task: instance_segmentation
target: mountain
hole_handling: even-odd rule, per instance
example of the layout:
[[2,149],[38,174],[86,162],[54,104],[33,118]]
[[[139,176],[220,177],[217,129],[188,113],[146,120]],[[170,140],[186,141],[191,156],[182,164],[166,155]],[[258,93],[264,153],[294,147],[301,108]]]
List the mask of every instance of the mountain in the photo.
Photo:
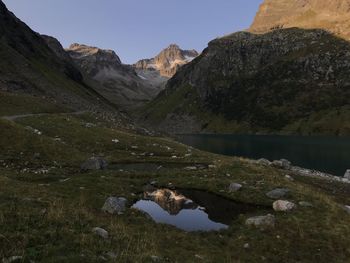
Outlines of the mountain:
[[144,111],[144,120],[162,130],[175,133],[206,132],[271,133],[316,134],[350,134],[350,109],[348,99],[350,95],[350,43],[323,30],[310,30],[291,28],[276,30],[263,34],[254,34],[247,32],[239,32],[212,41],[199,57],[192,62],[182,67],[173,78],[169,80],[166,88]]
[[254,33],[263,33],[276,28],[285,28],[296,27],[310,29],[320,28],[325,29],[339,36],[350,39],[350,0],[265,0],[261,6],[251,27],[250,26],[250,31]]
[[133,66],[139,75],[143,78],[154,82],[160,84],[164,83],[176,73],[180,67],[190,62],[200,54],[195,50],[182,50],[179,46],[175,44],[171,44],[170,46],[160,52],[156,57],[149,59],[144,59],[139,61],[135,64]]
[[93,86],[105,97],[115,104],[122,108],[126,109],[137,106],[151,100],[153,98],[159,93],[160,89],[158,86],[152,85],[139,76],[131,66],[123,64],[118,56],[114,51],[97,48],[79,44],[72,44],[66,51],[71,58],[79,67],[86,76],[94,80],[94,82],[88,83]]
[[[72,62],[67,58],[63,59],[56,54],[48,45],[44,37],[33,31],[10,12],[9,12],[4,3],[0,0],[0,91],[3,91],[2,96],[8,96],[12,93],[20,94],[37,98],[44,98],[48,102],[75,109],[88,109],[98,108],[111,109],[109,104],[93,89],[84,83],[82,74]],[[24,100],[19,100],[18,103],[25,103]]]

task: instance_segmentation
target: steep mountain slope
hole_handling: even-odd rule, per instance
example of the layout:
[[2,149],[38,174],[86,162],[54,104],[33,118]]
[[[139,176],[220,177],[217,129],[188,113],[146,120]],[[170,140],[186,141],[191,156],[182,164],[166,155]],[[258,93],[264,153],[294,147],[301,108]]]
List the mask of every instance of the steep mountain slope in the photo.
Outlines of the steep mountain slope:
[[175,44],[171,44],[170,46],[160,52],[156,57],[149,59],[144,59],[139,61],[135,64],[133,66],[139,75],[143,78],[160,84],[164,83],[176,73],[180,67],[190,62],[200,54],[195,50],[182,50],[179,46]]
[[63,60],[56,55],[48,46],[43,38],[32,30],[8,11],[5,5],[0,0],[0,91],[21,93],[33,96],[45,96],[48,101],[76,109],[81,109],[105,107],[109,108],[101,97],[92,89],[83,83],[82,75],[76,67],[67,60]]
[[267,133],[276,132],[314,134],[350,134],[350,109],[348,99],[350,95],[350,78],[348,73],[350,69],[350,46],[348,42],[322,30],[307,30],[293,28],[257,35],[246,32],[239,32],[210,42],[208,48],[196,59],[191,63],[182,67],[176,75],[168,82],[167,87],[154,102],[149,105],[145,118],[149,123],[160,124],[161,129],[173,132],[192,132],[207,131],[230,132],[262,132]]
[[85,74],[89,78],[93,79],[96,82],[89,82],[89,84],[93,86],[105,97],[115,104],[123,108],[130,108],[146,102],[155,97],[160,91],[159,87],[151,85],[143,79],[139,77],[131,66],[124,65],[114,51],[110,50],[105,50],[95,47],[77,44],[73,44],[66,50],[69,55]]
[[350,40],[350,0],[265,0],[263,4],[261,5],[254,22],[250,29],[251,32],[260,33],[268,31],[275,28],[280,28],[297,27],[310,29],[311,28],[319,28],[326,29],[335,34]]

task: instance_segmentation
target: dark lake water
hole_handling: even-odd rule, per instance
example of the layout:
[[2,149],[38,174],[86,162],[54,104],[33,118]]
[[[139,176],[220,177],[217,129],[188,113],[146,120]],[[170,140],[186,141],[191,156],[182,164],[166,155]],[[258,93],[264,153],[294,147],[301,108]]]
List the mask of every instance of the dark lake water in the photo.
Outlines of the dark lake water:
[[328,173],[339,176],[343,176],[346,170],[350,168],[350,137],[343,138],[335,137],[327,137],[279,136],[271,135],[266,136],[260,135],[179,135],[177,139],[181,142],[199,149],[220,154],[244,157],[255,159],[265,158],[271,160],[284,159],[288,159],[295,165]]
[[142,199],[136,202],[132,207],[148,214],[155,222],[172,225],[178,228],[189,232],[196,231],[215,231],[227,229],[232,222],[241,214],[254,214],[267,208],[263,208],[253,205],[238,203],[233,201],[204,191],[194,190],[185,190],[156,189],[144,192]]

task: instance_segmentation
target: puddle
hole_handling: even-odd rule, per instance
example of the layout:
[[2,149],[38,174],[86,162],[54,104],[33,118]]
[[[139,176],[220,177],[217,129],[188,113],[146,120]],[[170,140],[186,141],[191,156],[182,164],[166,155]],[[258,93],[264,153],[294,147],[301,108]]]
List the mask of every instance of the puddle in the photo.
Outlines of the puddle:
[[197,169],[204,169],[208,167],[202,164],[196,165],[184,163],[114,163],[109,166],[108,169],[113,170],[120,170],[132,172],[154,172],[163,171],[171,169],[183,169],[190,166],[195,166],[199,168]]
[[143,198],[135,203],[132,207],[147,213],[155,222],[172,225],[187,232],[198,231],[217,231],[227,229],[233,220],[237,219],[240,214],[252,213],[262,209],[256,206],[239,203],[204,191],[194,190],[181,190],[160,189],[144,192]]

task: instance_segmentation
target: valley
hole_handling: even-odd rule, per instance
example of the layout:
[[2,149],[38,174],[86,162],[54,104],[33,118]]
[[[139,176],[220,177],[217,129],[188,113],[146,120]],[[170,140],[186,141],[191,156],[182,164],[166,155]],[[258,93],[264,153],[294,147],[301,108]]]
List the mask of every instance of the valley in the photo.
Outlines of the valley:
[[29,262],[272,262],[335,263],[348,262],[350,257],[350,167],[349,163],[350,107],[348,100],[350,93],[350,45],[348,39],[348,19],[350,1],[344,0],[263,1],[250,29],[216,38],[201,52],[171,44],[153,57],[128,64],[113,50],[76,42],[65,48],[56,37],[37,33],[14,15],[0,0],[0,261],[4,263]]

